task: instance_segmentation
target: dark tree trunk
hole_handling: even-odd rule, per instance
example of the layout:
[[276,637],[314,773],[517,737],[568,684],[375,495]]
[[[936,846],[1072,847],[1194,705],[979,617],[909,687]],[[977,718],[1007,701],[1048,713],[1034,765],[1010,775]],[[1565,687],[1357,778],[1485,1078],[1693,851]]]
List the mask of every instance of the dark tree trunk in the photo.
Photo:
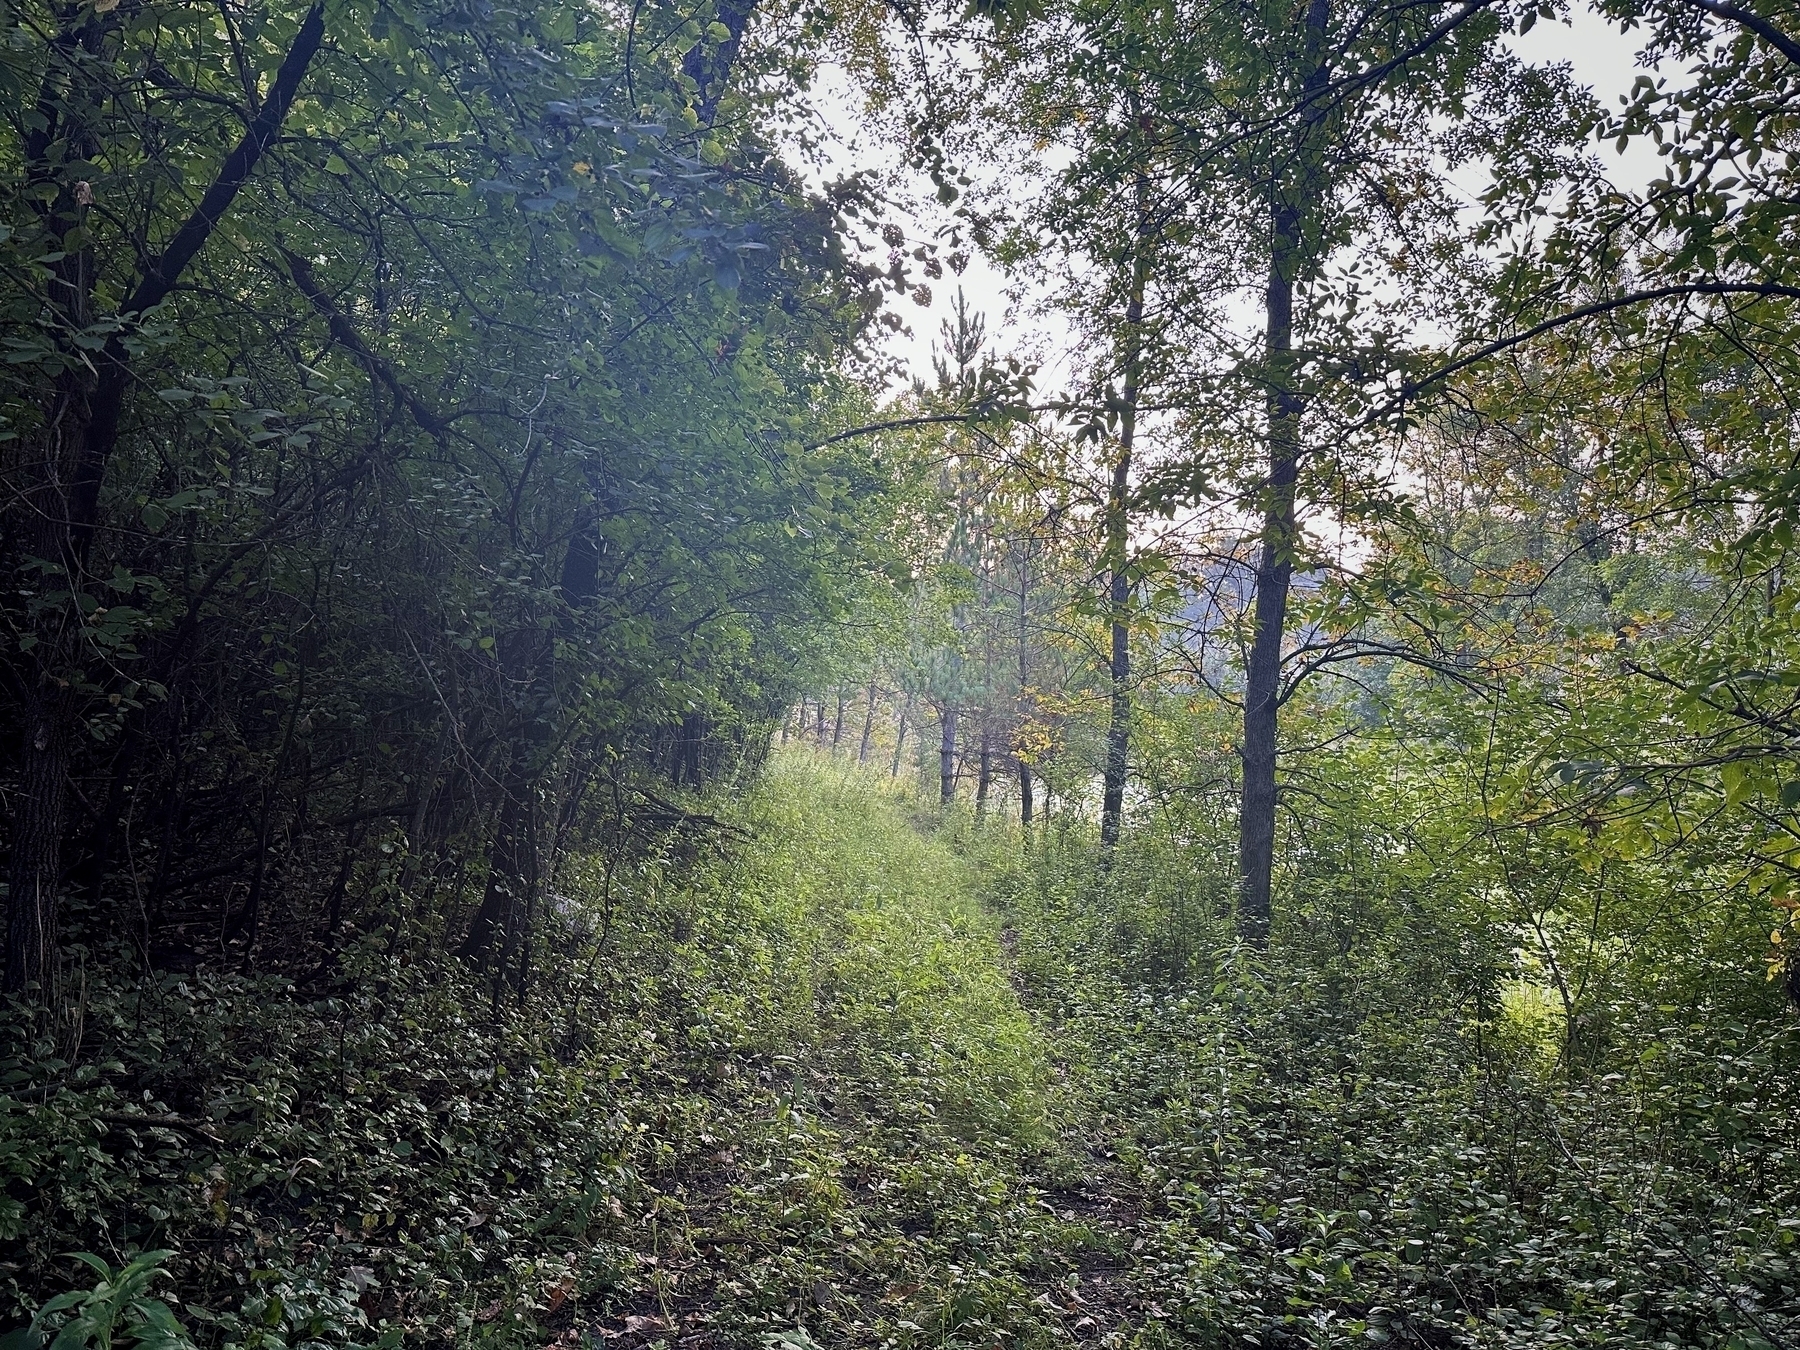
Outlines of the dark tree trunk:
[[462,958],[480,966],[497,951],[496,979],[501,979],[519,943],[519,934],[529,895],[535,884],[536,856],[531,844],[534,834],[534,778],[529,761],[531,749],[522,739],[514,744],[502,782],[503,794],[494,837],[490,844],[488,877],[484,895],[457,954]]
[[1019,689],[1017,709],[1019,735],[1015,739],[1020,785],[1021,826],[1029,827],[1033,819],[1033,782],[1029,763],[1024,757],[1023,733],[1031,714],[1030,675],[1028,633],[1028,600],[1030,589],[1030,548],[1028,539],[1020,558],[1017,645]]
[[837,693],[836,711],[831,740],[831,744],[834,751],[839,748],[844,725],[844,718],[846,707],[846,697],[841,689]]
[[978,819],[985,816],[992,775],[991,740],[987,722],[984,716],[980,730],[976,799],[976,813]]
[[[496,1012],[500,989],[515,953],[521,962],[516,979],[522,991],[526,977],[526,955],[538,881],[537,811],[543,760],[555,734],[556,698],[555,642],[550,633],[529,624],[502,636],[501,665],[506,686],[515,691],[518,715],[509,733],[511,743],[500,786],[501,796],[495,832],[488,849],[489,876],[483,898],[457,951],[460,958],[480,966],[497,953],[494,969]],[[564,554],[557,591],[562,610],[558,626],[566,637],[573,634],[582,612],[597,595],[603,541],[590,519],[578,521]],[[677,764],[684,748],[677,745]]]
[[1130,604],[1132,584],[1129,573],[1130,486],[1139,388],[1144,308],[1149,266],[1149,211],[1147,178],[1141,172],[1135,177],[1132,276],[1125,317],[1126,345],[1120,412],[1119,450],[1108,495],[1105,520],[1110,620],[1110,709],[1102,802],[1101,843],[1109,851],[1118,843],[1122,827],[1124,792],[1128,773],[1130,726]]
[[[70,676],[84,663],[80,615],[70,604],[47,606],[30,621],[34,644],[22,664],[23,699],[18,793],[13,805],[10,835],[7,946],[3,991],[18,995],[35,984],[40,1000],[48,1001],[56,956],[67,822],[69,757],[82,712]],[[15,576],[23,577],[25,560],[38,559],[55,568],[72,591],[79,587],[84,553],[73,536],[75,513],[69,485],[78,470],[92,422],[93,382],[79,369],[58,379],[45,415],[46,425],[25,469],[31,474],[16,506],[8,562]],[[59,290],[67,297],[66,317],[77,329],[89,320],[92,259],[84,256],[57,264]]]
[[895,747],[890,774],[890,778],[896,778],[902,761],[902,754],[908,727],[908,723],[914,700],[913,695],[909,692],[898,715]]
[[347,833],[341,854],[339,867],[327,900],[325,929],[322,941],[325,955],[323,970],[335,953],[337,936],[342,924],[343,905],[354,868],[355,853],[361,832],[361,825],[354,825]]
[[[399,888],[402,895],[411,896],[426,849],[425,834],[431,806],[437,794],[452,740],[453,730],[446,710],[431,756],[415,774],[418,795],[408,829],[406,858],[400,871]],[[361,791],[360,785],[356,796],[360,799]]]
[[[1313,207],[1314,188],[1305,172],[1290,198],[1278,184],[1272,204],[1270,272],[1266,295],[1267,408],[1269,473],[1262,494],[1263,523],[1255,576],[1254,630],[1246,671],[1242,756],[1243,776],[1239,839],[1239,932],[1257,946],[1267,942],[1272,913],[1272,883],[1278,798],[1277,771],[1278,714],[1281,698],[1283,640],[1296,543],[1296,498],[1303,400],[1297,391],[1293,352],[1293,302],[1295,278],[1303,263],[1303,211]],[[1322,85],[1328,73],[1323,54],[1329,0],[1310,0],[1306,18],[1311,67],[1304,83],[1309,92]],[[1297,156],[1304,165],[1310,146],[1301,144]]]
[[756,0],[721,0],[716,11],[716,20],[724,29],[727,36],[716,42],[709,36],[686,51],[682,64],[683,73],[697,85],[696,111],[701,123],[710,125],[716,117],[718,104],[724,93],[744,35],[756,8]]
[[8,936],[5,993],[18,994],[36,984],[40,999],[48,1000],[56,953],[62,841],[66,825],[68,751],[64,740],[70,718],[65,695],[39,696],[29,710],[19,791],[12,828]]
[[682,727],[682,772],[681,781],[694,790],[701,790],[704,784],[703,753],[707,729],[707,719],[700,713],[691,713],[684,716]]
[[127,727],[120,747],[110,767],[107,797],[94,824],[91,844],[84,856],[74,860],[65,860],[65,884],[67,889],[97,897],[111,866],[117,835],[126,815],[142,740],[142,724],[134,721]]
[[957,731],[959,722],[959,709],[950,705],[941,713],[940,774],[940,803],[946,805],[953,801],[955,792]]
[[867,703],[858,756],[859,765],[867,763],[872,742],[872,734],[877,703],[877,687],[875,682],[871,680],[867,693]]
[[1131,452],[1131,434],[1123,431],[1108,504],[1108,551],[1112,558],[1109,582],[1110,630],[1110,706],[1102,801],[1101,844],[1108,851],[1116,845],[1121,833],[1124,791],[1128,772],[1130,725],[1130,663],[1128,607],[1131,585],[1125,563],[1127,499]]

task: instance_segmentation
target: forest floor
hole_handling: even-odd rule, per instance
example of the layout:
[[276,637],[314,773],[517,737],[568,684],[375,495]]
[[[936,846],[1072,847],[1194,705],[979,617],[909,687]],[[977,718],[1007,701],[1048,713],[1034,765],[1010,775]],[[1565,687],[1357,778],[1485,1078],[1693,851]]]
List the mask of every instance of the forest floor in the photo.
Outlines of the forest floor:
[[1171,951],[1139,918],[1159,879],[1125,857],[1098,873],[1084,835],[1043,831],[1026,847],[1009,824],[942,812],[827,758],[791,753],[742,805],[746,840],[718,876],[748,912],[703,902],[720,927],[694,949],[723,952],[745,913],[763,915],[761,956],[704,987],[763,999],[730,1054],[703,1072],[707,1146],[651,1176],[653,1243],[609,1301],[585,1303],[564,1334],[630,1350],[712,1347],[1045,1350],[1053,1346],[1439,1347],[1788,1350],[1780,1328],[1800,1306],[1799,1223],[1781,1177],[1792,1148],[1777,1110],[1800,1039],[1780,1020],[1675,1074],[1654,1067],[1665,1047],[1716,1036],[1722,1016],[1672,1028],[1660,1006],[1633,1073],[1570,1072],[1530,1024],[1472,1024],[1447,1009],[1455,968],[1431,933],[1367,916],[1352,930],[1294,928],[1285,951],[1245,953],[1220,915],[1194,922],[1188,947]]
[[565,1336],[632,1350],[666,1340],[689,1350],[760,1323],[765,1341],[829,1345],[1125,1343],[1153,1311],[1132,1284],[1133,1245],[1146,1200],[1083,1093],[1088,1046],[1039,1007],[1017,963],[1017,936],[984,898],[990,882],[975,832],[943,829],[907,798],[802,754],[788,757],[760,797],[757,850],[736,860],[748,893],[785,876],[794,923],[782,925],[765,970],[782,983],[780,1028],[766,1046],[708,1066],[716,1124],[706,1131],[706,1148],[655,1179],[654,1236],[637,1275],[598,1317],[576,1313]]
[[1780,1350],[1800,1299],[1800,1219],[1788,1178],[1800,1037],[1786,1018],[1744,1026],[1695,1011],[1685,1029],[1656,1005],[1625,1072],[1569,1074],[1528,1033],[1445,1014],[1443,950],[1403,924],[1360,919],[1353,960],[1325,924],[1296,928],[1293,950],[1245,957],[1222,918],[1171,953],[1138,918],[1158,881],[1125,858],[1100,875],[1081,833],[1040,832],[1027,849],[1009,824],[940,810],[830,757],[795,750],[743,795],[708,802],[724,825],[631,858],[580,858],[558,878],[557,929],[522,997],[443,957],[412,956],[394,927],[357,928],[311,980],[227,972],[147,973],[124,964],[97,974],[74,1036],[0,1034],[0,1329],[95,1275],[69,1254],[163,1262],[164,1290],[199,1350],[1042,1350],[1058,1346],[1438,1347]]

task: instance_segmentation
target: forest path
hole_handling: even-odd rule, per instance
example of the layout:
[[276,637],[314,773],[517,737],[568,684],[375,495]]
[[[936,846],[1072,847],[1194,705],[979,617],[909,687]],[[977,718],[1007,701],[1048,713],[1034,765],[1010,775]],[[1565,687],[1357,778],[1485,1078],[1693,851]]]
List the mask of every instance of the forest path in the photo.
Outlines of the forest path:
[[1000,832],[945,826],[884,784],[804,754],[788,754],[748,805],[751,839],[717,879],[750,907],[722,932],[696,934],[696,944],[754,945],[753,987],[721,988],[706,1016],[739,1020],[732,1050],[695,1055],[686,1065],[690,1145],[666,1162],[637,1224],[635,1265],[598,1321],[577,1314],[568,1331],[624,1350],[671,1342],[682,1350],[780,1337],[794,1347],[1123,1343],[1139,1310],[1126,1277],[1138,1202],[1071,1084],[1070,1056],[1056,1027],[1024,1006],[1000,917],[983,900]]

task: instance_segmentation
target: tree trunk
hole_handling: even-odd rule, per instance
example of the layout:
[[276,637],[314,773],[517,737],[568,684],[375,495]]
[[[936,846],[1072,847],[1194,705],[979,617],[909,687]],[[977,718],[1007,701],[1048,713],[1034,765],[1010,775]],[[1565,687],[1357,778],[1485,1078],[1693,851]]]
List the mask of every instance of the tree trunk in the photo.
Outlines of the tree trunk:
[[707,729],[707,720],[701,713],[689,713],[684,715],[681,725],[681,739],[678,753],[676,781],[678,785],[685,785],[697,791],[704,786],[703,752]]
[[960,711],[955,706],[949,706],[941,713],[940,774],[940,803],[947,806],[954,800],[956,776],[956,742]]
[[684,54],[682,65],[683,73],[696,84],[696,112],[700,123],[710,126],[714,120],[744,36],[756,8],[756,0],[721,0],[716,11],[716,22],[725,30],[725,37],[715,43],[711,36],[704,37]]
[[1131,286],[1127,300],[1124,375],[1121,396],[1119,446],[1106,506],[1106,557],[1109,579],[1111,701],[1104,778],[1101,830],[1102,848],[1111,851],[1121,835],[1124,792],[1129,766],[1130,712],[1130,604],[1132,584],[1129,573],[1130,480],[1139,389],[1145,295],[1149,268],[1148,245],[1149,222],[1148,179],[1139,171],[1134,182],[1135,213]]
[[497,980],[502,977],[516,945],[527,892],[535,872],[535,855],[528,857],[526,844],[532,834],[532,798],[535,779],[529,762],[531,751],[521,737],[510,754],[502,782],[502,796],[495,833],[488,850],[488,877],[483,899],[458,950],[459,957],[477,965],[485,964],[489,955],[498,949]]
[[831,740],[831,744],[834,751],[839,748],[844,725],[844,721],[846,706],[846,697],[841,688],[837,694],[836,711]]
[[64,740],[69,720],[66,697],[40,695],[29,712],[20,785],[12,833],[5,993],[18,994],[36,984],[40,1000],[48,1002],[56,952],[62,843],[66,826],[68,749]]
[[[488,847],[489,880],[482,901],[458,950],[459,958],[480,966],[498,949],[494,969],[496,1014],[502,982],[515,951],[522,954],[519,981],[523,981],[538,879],[537,807],[546,749],[555,740],[555,642],[551,634],[528,622],[501,636],[500,661],[505,687],[515,692],[517,715],[505,733],[511,743],[500,786],[501,798],[495,833]],[[591,604],[598,592],[602,542],[591,523],[578,523],[563,558],[557,589],[561,610],[558,626],[565,638],[574,635],[580,614]],[[677,740],[673,778],[679,784],[685,741]]]
[[902,706],[897,723],[897,733],[890,777],[896,780],[902,760],[902,753],[908,728],[908,721],[915,697],[909,692]]
[[976,801],[976,812],[978,820],[985,816],[992,775],[991,742],[987,721],[984,716],[981,725],[980,733]]
[[1023,756],[1023,733],[1030,719],[1031,707],[1028,632],[1028,600],[1030,589],[1031,544],[1028,538],[1020,556],[1017,644],[1019,692],[1017,703],[1018,732],[1015,736],[1015,751],[1020,779],[1021,826],[1030,827],[1033,817],[1033,783],[1029,763]]
[[870,681],[867,694],[867,703],[858,756],[858,765],[866,765],[871,747],[873,726],[877,701],[877,687],[875,681]]
[[[1269,475],[1263,489],[1261,543],[1255,574],[1254,631],[1246,671],[1242,756],[1243,776],[1239,838],[1239,933],[1257,946],[1267,942],[1272,912],[1272,881],[1278,795],[1276,772],[1283,641],[1296,541],[1296,492],[1303,400],[1297,391],[1292,339],[1294,282],[1302,264],[1303,208],[1310,208],[1313,187],[1305,173],[1291,198],[1278,184],[1272,204],[1270,274],[1265,297]],[[1328,0],[1310,0],[1305,21],[1312,65],[1304,84],[1310,93],[1328,75],[1322,54],[1329,13]],[[1303,142],[1297,156],[1304,163],[1308,148]]]

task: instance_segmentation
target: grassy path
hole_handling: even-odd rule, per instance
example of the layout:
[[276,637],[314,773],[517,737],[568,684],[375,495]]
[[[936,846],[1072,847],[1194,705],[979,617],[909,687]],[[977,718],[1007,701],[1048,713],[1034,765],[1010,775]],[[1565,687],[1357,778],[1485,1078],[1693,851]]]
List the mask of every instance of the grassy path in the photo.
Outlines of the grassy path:
[[1033,1345],[1121,1338],[1130,1316],[1122,1235],[1131,1216],[1103,1150],[1089,1149],[1054,1037],[1026,1011],[1011,980],[1001,921],[981,901],[982,871],[946,836],[917,829],[904,798],[795,756],[746,805],[750,840],[697,887],[688,975],[714,990],[691,1027],[730,1041],[727,1053],[696,1056],[691,1143],[655,1180],[650,1249],[594,1330],[622,1350],[673,1338],[681,1346],[775,1334],[823,1345]]

